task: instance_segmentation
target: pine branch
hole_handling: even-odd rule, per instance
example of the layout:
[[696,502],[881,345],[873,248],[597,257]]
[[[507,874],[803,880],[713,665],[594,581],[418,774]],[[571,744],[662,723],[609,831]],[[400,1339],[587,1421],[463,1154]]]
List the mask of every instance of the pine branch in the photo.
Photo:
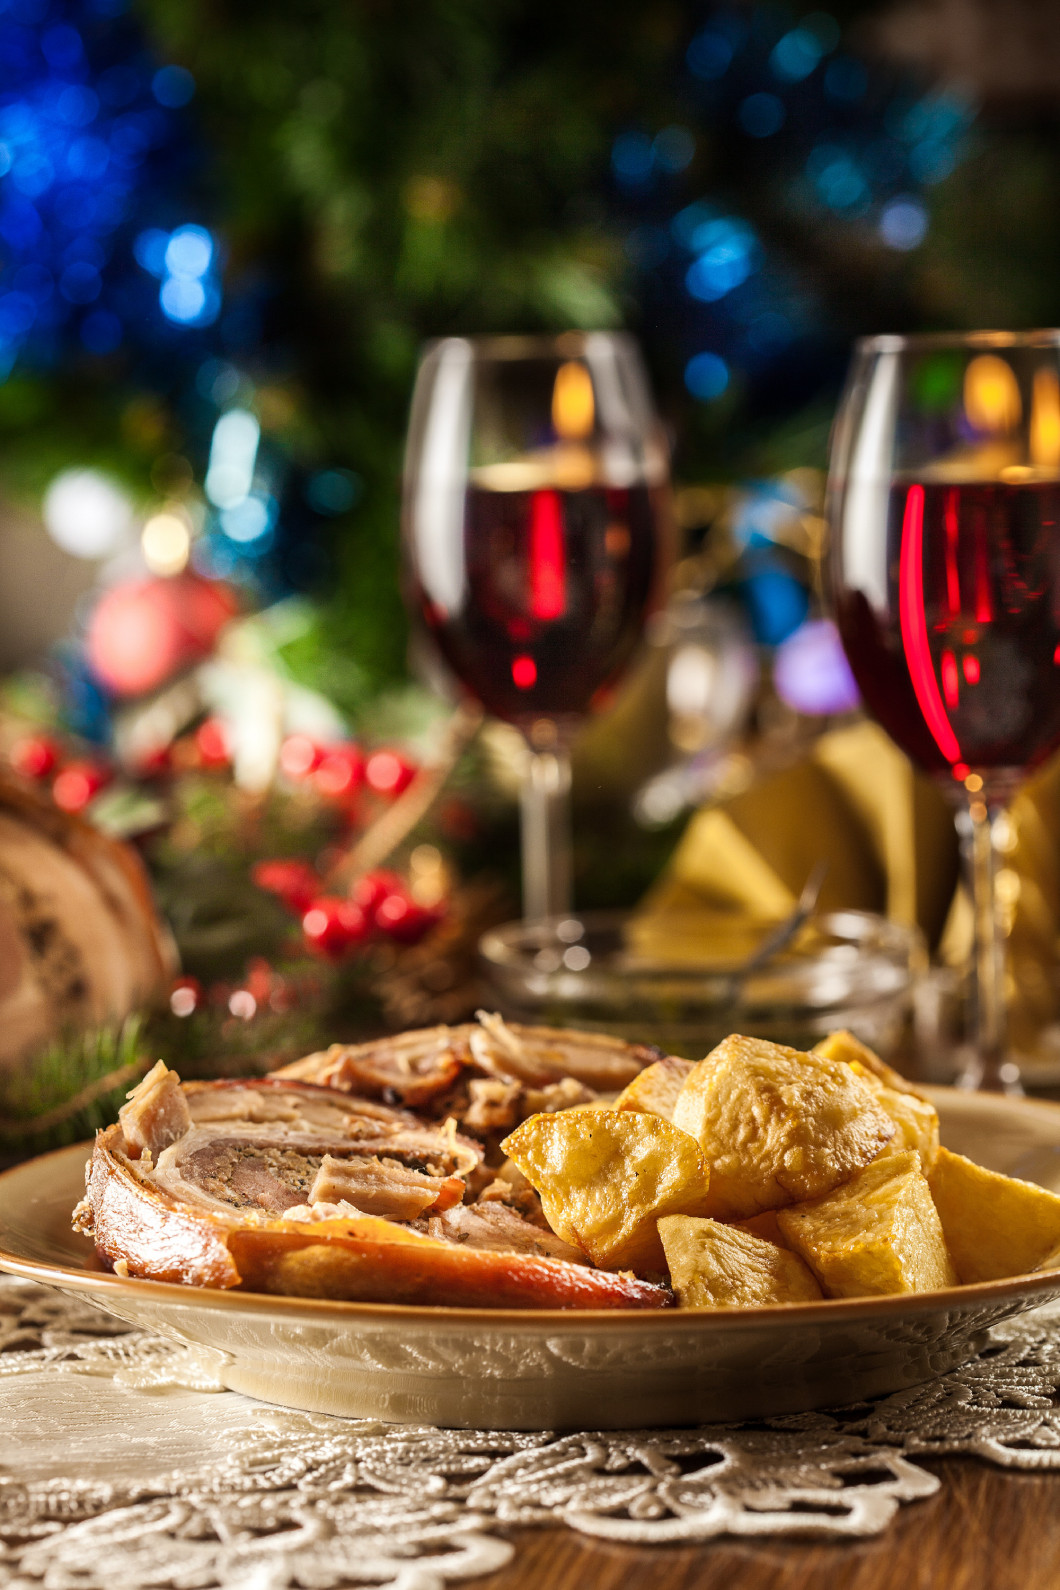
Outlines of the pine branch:
[[119,1026],[108,1026],[84,1032],[63,1034],[25,1064],[21,1071],[0,1083],[0,1142],[8,1150],[40,1151],[87,1137],[114,1119],[127,1091],[146,1070],[149,1061],[144,1051],[142,1024],[135,1016]]

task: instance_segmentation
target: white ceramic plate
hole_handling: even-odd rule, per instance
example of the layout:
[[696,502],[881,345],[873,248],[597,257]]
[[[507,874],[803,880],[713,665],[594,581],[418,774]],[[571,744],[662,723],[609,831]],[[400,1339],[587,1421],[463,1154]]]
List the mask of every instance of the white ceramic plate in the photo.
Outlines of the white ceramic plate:
[[[989,1325],[1060,1295],[1060,1271],[935,1292],[734,1311],[690,1312],[481,1310],[340,1303],[211,1290],[120,1278],[99,1268],[89,1241],[70,1230],[70,1211],[82,1192],[86,1146],[78,1145],[29,1162],[0,1176],[0,1269],[88,1298],[116,1316],[179,1341],[213,1350],[225,1385],[269,1402],[322,1412],[446,1426],[505,1429],[649,1427],[739,1419],[852,1402],[914,1385],[965,1362],[979,1350]],[[933,1089],[946,1145],[996,1169],[1051,1185],[1060,1182],[1060,1106],[1050,1104]]]

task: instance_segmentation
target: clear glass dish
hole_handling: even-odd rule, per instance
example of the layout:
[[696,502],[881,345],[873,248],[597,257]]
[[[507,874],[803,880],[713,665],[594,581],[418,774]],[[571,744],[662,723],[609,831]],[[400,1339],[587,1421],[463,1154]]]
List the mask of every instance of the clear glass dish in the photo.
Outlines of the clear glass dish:
[[850,910],[814,917],[780,955],[735,986],[734,973],[771,926],[721,914],[695,920],[696,938],[704,948],[703,959],[663,961],[637,952],[631,945],[628,917],[612,912],[587,913],[534,923],[511,922],[486,933],[478,944],[493,1002],[511,1021],[601,1030],[630,1040],[653,1043],[670,1052],[698,1059],[730,1032],[742,1032],[805,1049],[832,1030],[848,1028],[882,1054],[894,1054],[906,1036],[914,984],[928,964],[920,931],[870,913]]

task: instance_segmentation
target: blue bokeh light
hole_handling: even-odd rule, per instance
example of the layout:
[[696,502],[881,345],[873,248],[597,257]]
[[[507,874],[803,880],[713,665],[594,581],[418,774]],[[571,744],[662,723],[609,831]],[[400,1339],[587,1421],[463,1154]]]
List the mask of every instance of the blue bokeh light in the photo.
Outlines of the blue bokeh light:
[[731,65],[734,55],[733,45],[727,37],[715,28],[706,28],[691,41],[685,57],[690,70],[696,77],[706,81],[713,81],[722,77]]
[[718,355],[708,350],[691,357],[686,366],[684,376],[686,386],[693,396],[702,401],[713,401],[722,395],[728,387],[730,376],[727,363]]
[[783,102],[774,94],[766,92],[757,92],[745,97],[738,110],[738,119],[741,126],[748,135],[757,138],[766,138],[778,132],[786,120],[786,112]]
[[686,285],[692,296],[706,302],[715,302],[746,281],[754,267],[758,247],[753,231],[744,223],[728,217],[722,217],[702,224],[693,233],[691,243],[699,255],[686,272]]
[[195,94],[196,86],[193,75],[187,69],[174,65],[161,67],[153,76],[151,85],[154,96],[159,103],[168,108],[180,108],[189,103]]
[[104,356],[123,345],[139,353],[165,339],[167,325],[203,323],[219,296],[216,281],[204,282],[206,304],[195,322],[172,320],[135,268],[136,264],[162,281],[172,275],[163,262],[170,235],[148,223],[171,203],[172,174],[183,157],[174,152],[187,138],[172,109],[190,97],[183,67],[155,69],[139,32],[131,23],[110,21],[126,8],[123,0],[10,0],[0,6],[0,296],[0,379],[21,356],[34,368],[53,366],[70,353]]
[[901,251],[912,251],[923,241],[928,229],[928,216],[925,206],[914,197],[903,195],[897,197],[884,206],[880,215],[878,230],[881,238],[889,247]]
[[615,138],[612,150],[612,167],[617,178],[626,185],[637,185],[645,183],[651,176],[654,163],[653,141],[641,132],[626,132]]
[[195,225],[185,225],[178,228],[171,234],[164,253],[164,268],[172,276],[197,280],[207,275],[214,257],[214,242],[212,236],[205,228]]
[[799,26],[784,34],[774,47],[769,57],[770,65],[776,77],[783,81],[792,83],[802,81],[814,71],[825,52],[822,43],[812,30],[805,26]]

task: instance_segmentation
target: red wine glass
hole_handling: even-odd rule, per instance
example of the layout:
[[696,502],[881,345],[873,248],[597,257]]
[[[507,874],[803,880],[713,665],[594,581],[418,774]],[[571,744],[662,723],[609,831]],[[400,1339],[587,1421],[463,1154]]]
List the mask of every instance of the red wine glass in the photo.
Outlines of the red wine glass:
[[599,706],[635,651],[668,547],[668,454],[635,344],[626,335],[569,333],[555,338],[444,339],[426,351],[416,382],[406,454],[403,531],[409,600],[457,681],[490,712],[521,730],[527,749],[522,801],[523,914],[527,920],[566,914],[570,910],[569,745],[581,721]]
[[920,768],[934,777],[955,806],[974,906],[974,1057],[961,1081],[967,1086],[1019,1091],[1019,1070],[1007,1048],[1004,955],[995,884],[1000,820],[1015,790],[1060,744],[1060,331],[872,338],[859,343],[834,431],[829,489],[832,588],[840,634],[867,709]]

